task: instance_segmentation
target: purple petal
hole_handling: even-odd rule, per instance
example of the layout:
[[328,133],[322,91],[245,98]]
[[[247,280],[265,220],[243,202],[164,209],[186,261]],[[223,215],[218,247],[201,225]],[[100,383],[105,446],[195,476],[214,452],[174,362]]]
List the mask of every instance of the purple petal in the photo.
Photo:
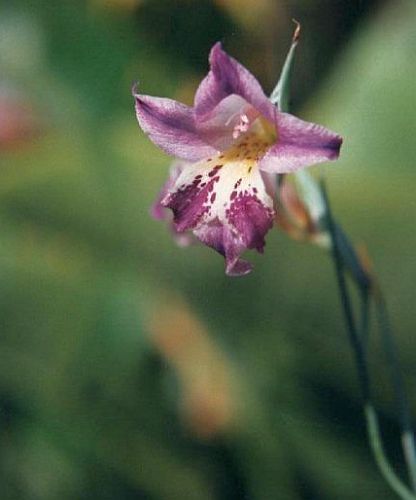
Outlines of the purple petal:
[[171,165],[169,171],[169,175],[166,181],[162,187],[155,201],[150,209],[150,213],[153,218],[157,220],[165,220],[168,212],[165,206],[161,203],[168,193],[170,189],[174,186],[176,181],[183,170],[187,165],[187,163],[182,161],[174,161]]
[[339,156],[342,139],[339,135],[319,125],[301,120],[290,114],[278,112],[277,117],[277,132],[278,136],[277,143],[269,149],[267,153],[260,162],[259,167],[261,170],[272,173],[288,173],[293,172],[301,168],[323,162],[336,160]]
[[195,230],[195,234],[199,240],[208,246],[214,249],[226,258],[226,274],[229,276],[240,276],[248,274],[252,269],[252,265],[248,262],[239,258],[240,253],[244,251],[245,247],[238,242],[227,225],[225,225],[218,221],[213,221],[208,224],[201,227]]
[[159,193],[155,201],[150,209],[150,213],[153,218],[157,220],[167,221],[172,233],[173,238],[178,245],[182,247],[188,246],[192,243],[193,237],[189,234],[179,233],[173,223],[172,213],[161,203],[175,183],[177,179],[183,170],[188,164],[182,161],[176,161],[170,166],[169,176]]
[[173,156],[187,160],[196,161],[207,157],[211,155],[216,154],[216,150],[202,139],[200,133],[196,130],[193,111],[190,107],[170,99],[147,96],[138,94],[133,90],[136,104],[136,113],[139,124],[143,130],[155,144],[167,153]]
[[241,125],[241,119],[246,120],[245,127],[248,129],[258,116],[258,112],[241,97],[235,94],[231,94],[223,99],[210,114],[206,115],[204,120],[198,120],[196,126],[201,136],[203,136],[205,141],[220,151],[224,151],[230,147],[235,141],[236,137],[234,134]]
[[[275,112],[275,108],[263,91],[257,79],[243,66],[233,58],[223,51],[219,42],[212,47],[210,55],[210,62],[211,68],[208,74],[201,83],[196,93],[194,103],[195,115],[198,126],[202,122],[208,120],[216,113],[216,109],[219,104],[230,95],[235,95],[239,96],[248,104],[272,122],[274,121]],[[230,109],[230,117],[233,110]]]
[[162,202],[164,206],[171,208],[174,214],[174,222],[178,231],[192,230],[197,238],[219,252],[226,258],[226,274],[246,274],[252,268],[238,258],[245,249],[255,249],[262,253],[265,244],[264,237],[273,224],[274,214],[273,201],[266,190],[263,174],[255,167],[250,168],[243,162],[221,163],[221,159],[218,157],[207,161],[188,166],[178,178],[174,186]]

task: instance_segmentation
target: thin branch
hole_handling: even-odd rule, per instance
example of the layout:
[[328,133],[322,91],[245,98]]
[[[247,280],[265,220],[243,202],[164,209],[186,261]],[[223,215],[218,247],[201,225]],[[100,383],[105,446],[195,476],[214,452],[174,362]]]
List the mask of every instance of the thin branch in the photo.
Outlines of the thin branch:
[[332,251],[334,264],[341,301],[349,339],[355,359],[359,380],[360,387],[365,404],[370,400],[370,386],[365,353],[357,330],[351,302],[349,297],[342,258],[338,244],[338,240],[336,236],[336,227],[334,222],[324,181],[322,179],[321,184],[321,189],[328,213],[326,213],[328,230],[330,234],[332,243]]
[[383,448],[378,419],[375,411],[372,405],[368,403],[364,408],[367,426],[368,438],[375,460],[386,481],[397,494],[398,496],[404,500],[415,500],[416,497],[413,494],[402,482],[399,477],[395,474],[387,459]]
[[[383,448],[377,416],[370,399],[370,386],[366,355],[366,348],[363,347],[366,340],[368,329],[368,304],[367,287],[363,290],[362,301],[361,332],[357,331],[356,324],[346,282],[342,257],[338,244],[336,229],[324,181],[321,180],[321,189],[326,206],[327,226],[332,240],[332,251],[338,286],[350,343],[354,354],[359,380],[360,387],[364,402],[364,410],[370,447],[380,471],[386,481],[402,500],[416,500],[416,496],[412,492],[401,480],[397,475],[388,460]],[[410,437],[407,433],[403,442],[406,446],[404,453],[413,452],[415,447],[411,447]]]
[[412,426],[411,414],[408,399],[406,394],[403,376],[398,359],[399,358],[387,311],[386,303],[379,287],[375,285],[373,296],[375,301],[379,328],[382,337],[383,345],[388,366],[389,366],[398,410],[402,433],[402,446],[410,481],[412,486],[412,490],[416,493],[416,449],[414,432]]

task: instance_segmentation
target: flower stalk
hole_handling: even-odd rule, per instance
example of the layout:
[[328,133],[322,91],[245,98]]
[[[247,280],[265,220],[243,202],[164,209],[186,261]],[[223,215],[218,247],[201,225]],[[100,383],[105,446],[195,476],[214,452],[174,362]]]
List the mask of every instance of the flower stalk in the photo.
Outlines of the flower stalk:
[[404,383],[402,371],[399,363],[397,349],[392,332],[384,297],[379,286],[375,283],[373,290],[373,296],[376,308],[380,333],[382,338],[383,346],[387,363],[389,367],[397,405],[402,432],[401,438],[403,451],[407,466],[410,481],[412,486],[412,490],[416,493],[416,455],[415,436],[412,427],[411,416],[409,404],[404,388]]
[[[405,500],[416,499],[414,493],[400,480],[386,456],[382,442],[377,415],[371,400],[369,372],[365,345],[368,335],[368,300],[367,287],[362,292],[362,298],[361,333],[357,330],[344,272],[344,264],[336,235],[334,222],[325,184],[322,179],[321,187],[327,208],[327,221],[332,243],[332,252],[342,306],[350,342],[354,354],[363,400],[363,404],[369,442],[375,461],[386,481],[399,497]],[[383,336],[385,350],[393,377],[395,395],[398,402],[402,433],[402,447],[413,492],[415,492],[414,475],[416,462],[415,457],[414,437],[411,429],[410,416],[407,399],[403,389],[403,382],[392,336],[388,326],[389,325],[384,306],[379,313],[380,328]]]
[[[368,404],[370,397],[370,384],[366,354],[363,347],[362,338],[366,332],[359,333],[356,324],[347,285],[342,256],[337,236],[335,223],[333,218],[328,196],[324,180],[322,178],[321,183],[321,188],[326,207],[327,221],[328,230],[331,238],[332,254],[341,302],[350,343],[354,354],[363,401],[364,405]],[[363,324],[367,328],[367,321]]]
[[391,465],[387,459],[383,446],[380,431],[378,418],[375,409],[371,403],[367,403],[364,407],[364,411],[366,422],[369,442],[375,461],[379,469],[386,481],[402,500],[415,500],[415,495],[403,483],[395,473]]
[[[409,405],[404,388],[404,383],[397,352],[384,298],[374,276],[369,272],[341,227],[334,221],[325,184],[322,179],[319,188],[315,180],[304,171],[293,174],[306,191],[315,198],[315,204],[320,205],[319,210],[324,212],[323,220],[316,220],[316,227],[321,227],[323,235],[329,235],[330,246],[344,318],[355,361],[363,403],[364,414],[366,422],[369,445],[381,474],[395,493],[404,500],[416,500],[416,449]],[[369,329],[369,308],[371,299],[376,306],[378,325],[381,335],[387,363],[389,367],[399,415],[402,447],[410,483],[411,489],[398,477],[385,453],[380,431],[378,417],[371,398],[367,345]],[[289,112],[290,80],[296,47],[299,40],[300,26],[297,22],[296,30],[279,81],[270,98],[280,111]],[[346,270],[350,274],[361,297],[361,314],[358,328],[354,313],[345,274]],[[321,197],[315,194],[320,187]],[[306,210],[308,203],[303,192]],[[313,239],[305,238],[306,242]]]

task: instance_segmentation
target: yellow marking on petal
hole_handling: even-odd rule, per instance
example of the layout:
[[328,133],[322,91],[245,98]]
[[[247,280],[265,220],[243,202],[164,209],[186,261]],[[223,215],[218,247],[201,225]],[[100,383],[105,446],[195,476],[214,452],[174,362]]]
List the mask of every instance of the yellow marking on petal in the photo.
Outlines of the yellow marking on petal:
[[223,152],[219,158],[223,158],[224,164],[239,163],[240,169],[242,166],[244,171],[250,174],[253,168],[264,155],[271,145],[277,142],[277,135],[274,127],[266,119],[260,118],[253,123],[248,132],[241,136],[240,140],[234,144],[231,148]]
[[[243,178],[250,178],[257,173],[257,167],[258,163],[272,145],[276,143],[277,135],[274,127],[269,122],[262,118],[258,118],[252,124],[249,130],[240,136],[238,140],[228,149],[219,153],[218,155],[198,162],[195,166],[199,165],[199,177],[194,181],[201,181],[199,188],[204,188],[211,179],[218,181],[218,176],[229,181],[231,186],[240,180],[240,185]],[[206,177],[202,178],[203,173]]]

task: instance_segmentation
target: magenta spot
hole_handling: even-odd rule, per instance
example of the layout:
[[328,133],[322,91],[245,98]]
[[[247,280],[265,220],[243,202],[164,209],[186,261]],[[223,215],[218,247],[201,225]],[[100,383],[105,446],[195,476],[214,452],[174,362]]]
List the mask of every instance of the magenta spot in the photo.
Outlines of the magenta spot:
[[231,195],[232,201],[230,207],[226,212],[226,216],[229,222],[236,230],[247,248],[252,248],[262,252],[264,245],[264,236],[268,230],[272,227],[273,221],[273,210],[266,206],[255,196],[240,192],[237,196],[233,196],[234,191]]
[[219,164],[221,165],[217,165],[213,168],[214,169],[210,171],[208,175],[209,177],[213,177],[217,173],[219,169],[221,169],[223,165]]
[[194,178],[198,180],[201,179],[202,179],[202,175],[198,175]]
[[258,191],[256,187],[253,187],[253,193],[257,193]]
[[234,189],[237,189],[240,185],[242,181],[241,177],[235,184],[234,187]]
[[213,191],[214,187],[214,179],[210,180],[208,184],[204,183],[200,184],[200,180],[194,179],[192,183],[183,186],[185,187],[170,194],[164,205],[173,211],[175,227],[177,231],[182,232],[188,229],[194,228],[206,215],[210,209],[208,202],[211,197],[209,193]]
[[216,194],[215,192],[213,193],[212,194],[210,199],[211,203],[215,203],[214,202],[216,198]]
[[233,200],[235,199],[237,195],[237,191],[233,191],[230,196],[230,199]]

